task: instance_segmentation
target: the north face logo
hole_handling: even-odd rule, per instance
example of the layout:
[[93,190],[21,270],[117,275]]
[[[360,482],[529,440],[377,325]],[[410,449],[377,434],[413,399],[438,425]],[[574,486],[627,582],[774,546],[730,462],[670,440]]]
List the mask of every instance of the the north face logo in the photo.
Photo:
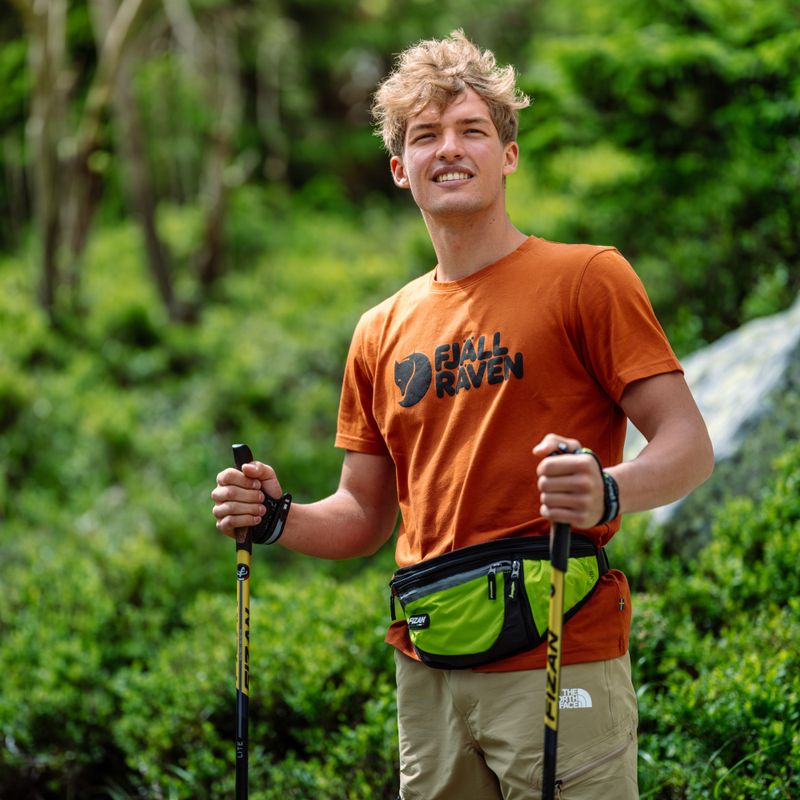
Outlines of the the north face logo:
[[587,690],[580,688],[569,688],[560,690],[559,701],[559,709],[568,709],[591,708],[593,705],[591,695]]
[[416,352],[406,357],[403,361],[395,362],[395,382],[399,388],[403,399],[399,402],[402,407],[409,407],[415,405],[424,397],[430,386],[432,379],[432,368],[429,359],[423,354]]

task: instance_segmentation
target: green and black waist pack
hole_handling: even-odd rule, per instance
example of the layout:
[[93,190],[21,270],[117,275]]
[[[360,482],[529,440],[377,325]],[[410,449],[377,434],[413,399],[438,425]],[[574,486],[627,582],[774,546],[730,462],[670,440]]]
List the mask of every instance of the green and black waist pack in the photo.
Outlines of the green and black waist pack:
[[[392,620],[405,619],[411,641],[421,661],[430,667],[452,669],[476,667],[535,648],[545,640],[547,626],[550,584],[549,536],[501,539],[468,547],[397,570],[390,583]],[[609,569],[605,551],[581,534],[573,534],[565,586],[565,622],[577,613],[591,595],[599,579]]]

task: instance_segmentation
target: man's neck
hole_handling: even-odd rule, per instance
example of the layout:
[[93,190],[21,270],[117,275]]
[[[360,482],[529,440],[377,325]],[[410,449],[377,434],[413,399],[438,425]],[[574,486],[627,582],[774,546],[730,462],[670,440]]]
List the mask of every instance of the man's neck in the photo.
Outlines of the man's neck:
[[499,260],[520,247],[528,237],[516,228],[505,214],[488,220],[484,216],[480,221],[461,216],[449,219],[433,218],[423,213],[437,258],[436,280],[441,281],[461,280]]

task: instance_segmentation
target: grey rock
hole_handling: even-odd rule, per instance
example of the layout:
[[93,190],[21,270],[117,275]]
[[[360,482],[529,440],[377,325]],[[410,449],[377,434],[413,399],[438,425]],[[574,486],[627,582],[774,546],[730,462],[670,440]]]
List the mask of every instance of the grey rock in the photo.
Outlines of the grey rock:
[[[715,471],[710,480],[686,498],[653,511],[652,519],[656,525],[669,525],[670,535],[680,542],[677,549],[685,552],[687,543],[699,545],[706,538],[713,508],[730,496],[745,494],[756,496],[766,483],[775,457],[794,441],[800,440],[800,302],[799,298],[788,310],[772,316],[754,320],[683,360],[686,378],[708,427],[715,451]],[[624,451],[626,460],[634,458],[646,444],[642,435],[630,425]]]

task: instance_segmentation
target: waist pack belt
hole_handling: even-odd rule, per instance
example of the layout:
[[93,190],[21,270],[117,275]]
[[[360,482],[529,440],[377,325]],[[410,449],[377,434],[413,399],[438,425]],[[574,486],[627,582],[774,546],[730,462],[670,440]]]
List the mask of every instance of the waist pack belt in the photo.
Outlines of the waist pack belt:
[[[550,585],[549,536],[537,536],[496,540],[468,547],[398,570],[390,582],[392,619],[405,618],[412,644],[423,663],[435,668],[454,669],[480,666],[536,647],[546,639]],[[599,579],[609,568],[605,551],[581,534],[573,534],[565,586],[565,622],[576,613],[590,597]]]

